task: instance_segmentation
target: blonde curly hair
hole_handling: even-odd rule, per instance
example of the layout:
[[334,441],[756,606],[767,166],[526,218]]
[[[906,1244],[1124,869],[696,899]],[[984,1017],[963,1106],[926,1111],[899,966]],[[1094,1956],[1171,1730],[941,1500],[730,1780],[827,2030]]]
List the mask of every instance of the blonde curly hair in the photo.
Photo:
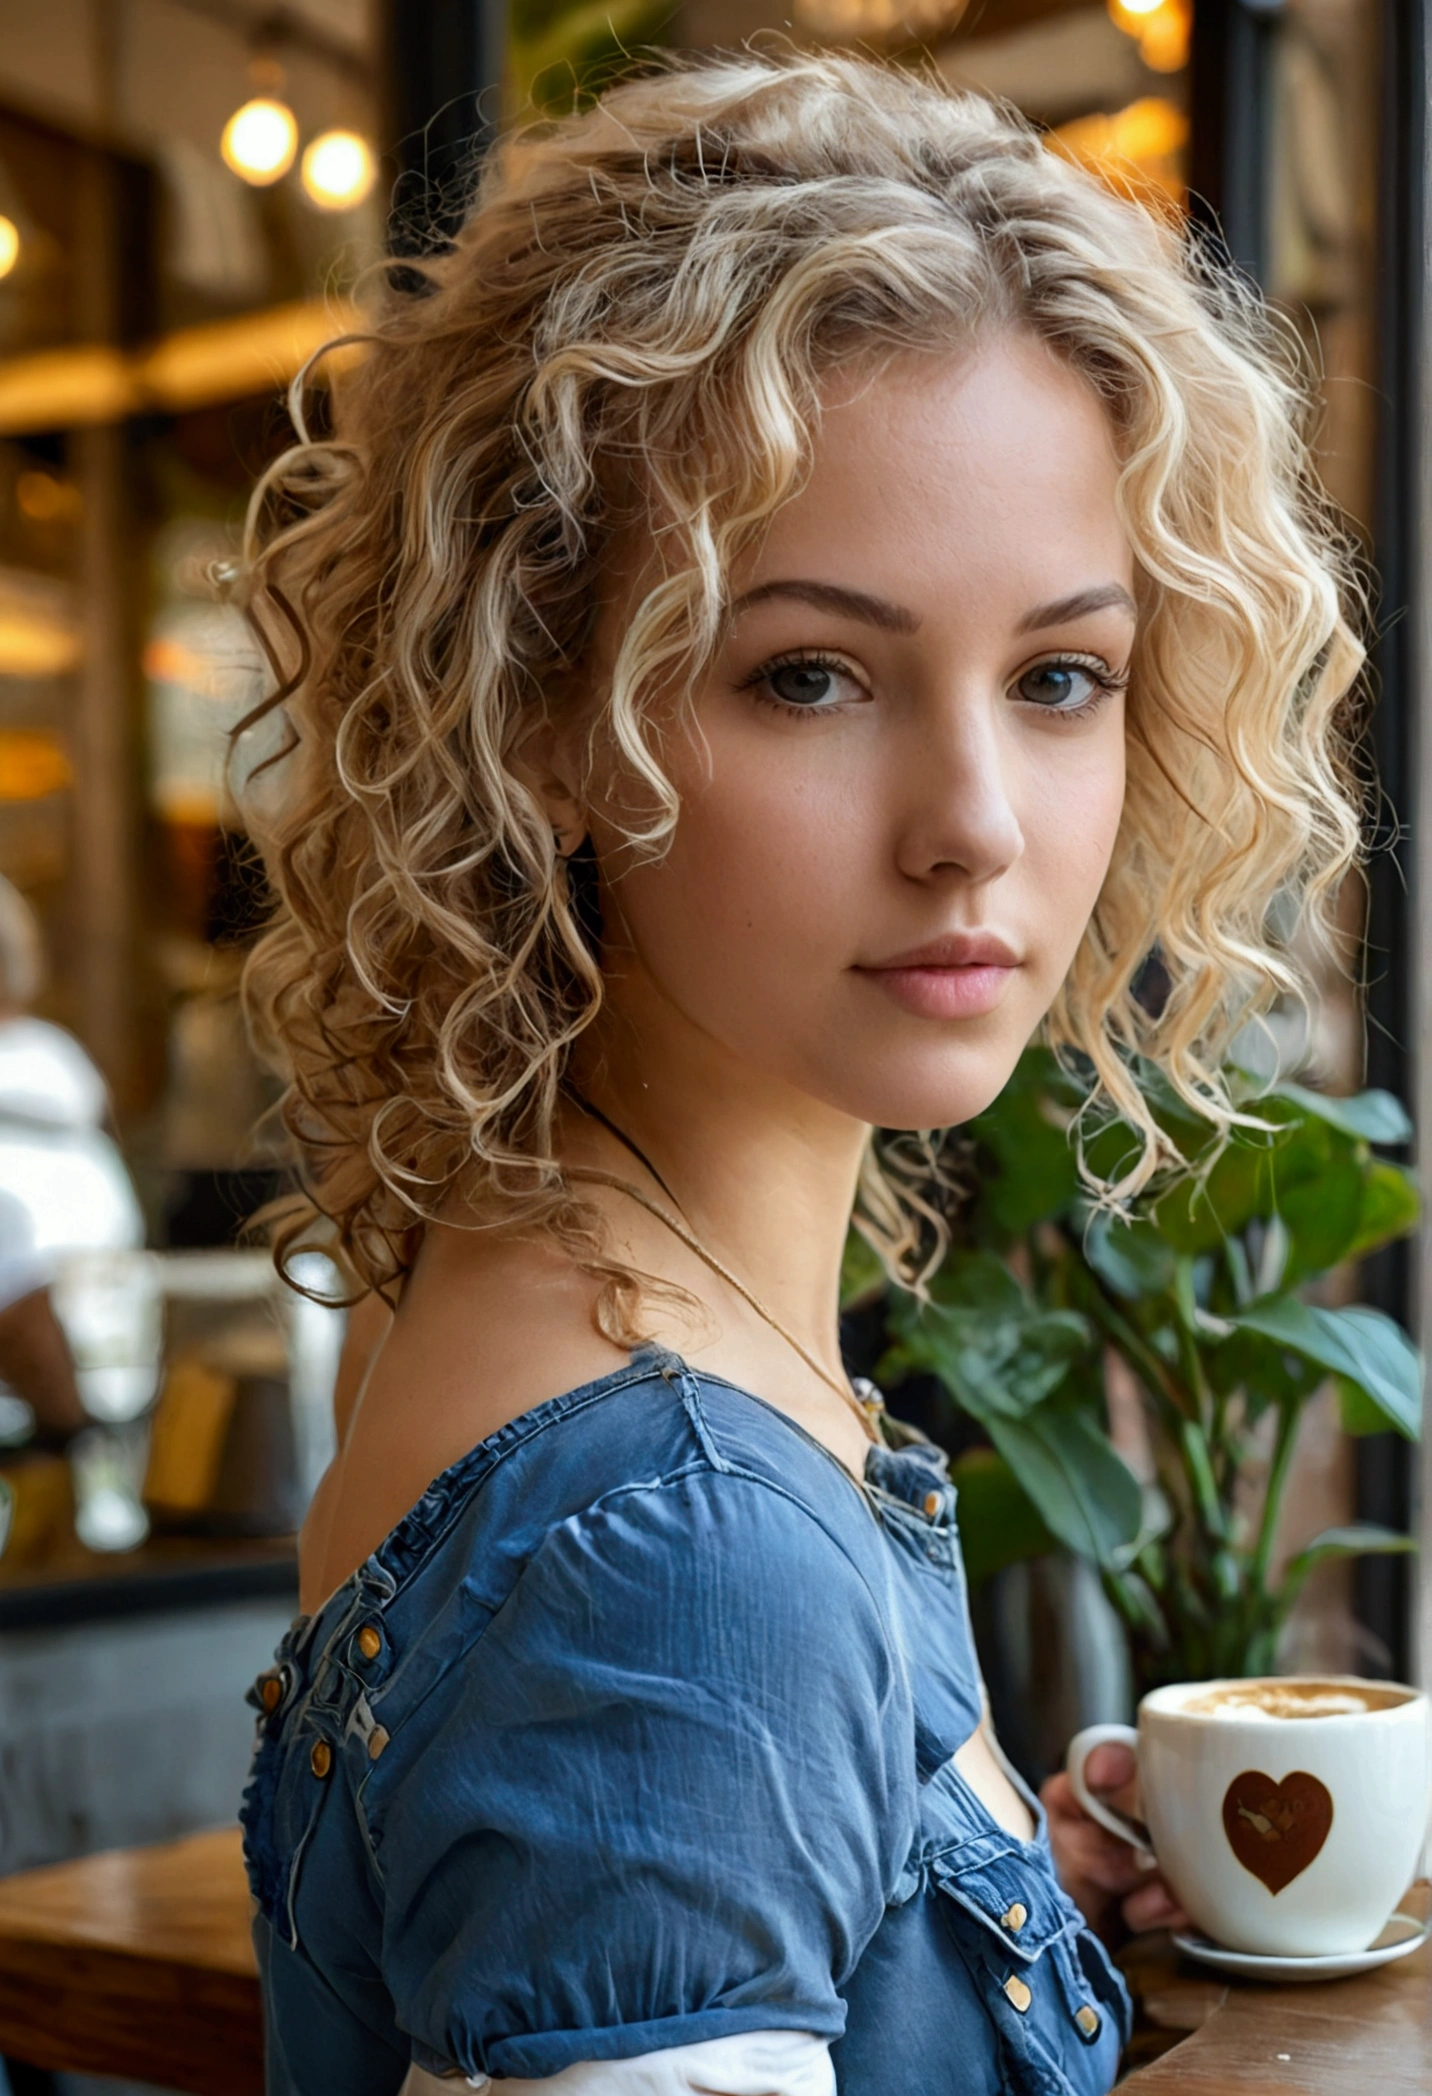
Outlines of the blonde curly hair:
[[[549,1229],[607,1283],[602,1328],[627,1335],[633,1300],[552,1152],[554,1113],[571,1046],[599,1010],[603,979],[548,818],[514,759],[533,722],[569,692],[590,640],[600,572],[618,533],[643,528],[663,563],[623,638],[601,724],[641,787],[633,847],[659,854],[679,812],[646,719],[654,692],[689,687],[723,637],[727,576],[806,474],[830,370],[1026,330],[1082,374],[1107,408],[1121,456],[1120,502],[1136,560],[1141,617],[1129,697],[1127,800],[1113,862],[1075,962],[1046,1023],[1050,1041],[1089,1060],[1103,1101],[1133,1124],[1143,1148],[1116,1190],[1127,1197],[1169,1158],[1129,1062],[1147,1056],[1215,1130],[1235,1118],[1220,1066],[1233,1031],[1302,985],[1292,921],[1323,928],[1359,841],[1342,704],[1360,665],[1347,546],[1314,483],[1305,436],[1310,395],[1291,345],[1244,283],[1212,265],[1189,233],[1056,156],[1012,113],[926,77],[848,56],[781,53],[674,61],[611,88],[593,110],[522,130],[491,156],[456,242],[375,288],[362,358],[338,380],[328,434],[308,435],[295,387],[296,441],[263,477],[250,514],[246,600],[268,646],[290,735],[279,796],[254,818],[280,906],[248,969],[256,1030],[288,1082],[283,1107],[304,1190],[277,1231],[281,1259],[323,1230],[364,1289],[387,1288],[411,1263],[415,1230],[457,1191],[488,1221]],[[862,1181],[863,1226],[907,1279],[930,1249],[916,1196],[873,1162]],[[1137,996],[1139,970],[1156,950],[1168,985],[1156,1010]]]

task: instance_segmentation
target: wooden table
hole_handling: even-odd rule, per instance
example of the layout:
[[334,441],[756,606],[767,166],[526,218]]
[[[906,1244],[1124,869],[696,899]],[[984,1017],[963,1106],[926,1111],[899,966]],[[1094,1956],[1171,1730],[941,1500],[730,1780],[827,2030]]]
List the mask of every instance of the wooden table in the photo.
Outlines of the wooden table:
[[263,2096],[262,2037],[258,1978],[249,1932],[250,1907],[237,1830],[227,1828],[146,1849],[116,1851],[0,1879],[0,2053],[55,2070],[126,2077],[198,2096]]
[[[1332,1982],[1266,1986],[1222,1977],[1179,1957],[1166,1936],[1132,1946],[1124,1961],[1146,2027],[1187,2033],[1169,2051],[1127,2077],[1119,2089],[1143,2096],[1427,2096],[1432,2088],[1432,1944],[1369,1974]],[[1418,1887],[1419,1899],[1400,1902],[1403,1911],[1426,1912],[1426,1887]]]
[[[226,1829],[147,1849],[113,1852],[0,1880],[0,2052],[47,2068],[130,2077],[197,2096],[263,2096],[258,1980],[248,1931],[249,1905],[236,1831]],[[1169,2052],[1128,2076],[1120,2090],[1143,2096],[1423,2096],[1432,2090],[1432,1946],[1365,1977],[1327,1984],[1264,1988],[1222,1979],[1179,1960],[1167,1939],[1150,1938],[1133,1948],[1125,1961],[1148,2029],[1185,2033]]]

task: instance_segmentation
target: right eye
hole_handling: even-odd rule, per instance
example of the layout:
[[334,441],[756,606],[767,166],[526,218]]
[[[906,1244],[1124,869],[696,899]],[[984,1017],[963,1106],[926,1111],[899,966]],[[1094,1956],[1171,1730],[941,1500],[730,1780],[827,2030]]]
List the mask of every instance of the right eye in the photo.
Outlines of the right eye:
[[744,683],[763,701],[793,713],[809,714],[835,711],[841,704],[869,697],[867,691],[841,660],[814,653],[781,658],[762,664]]

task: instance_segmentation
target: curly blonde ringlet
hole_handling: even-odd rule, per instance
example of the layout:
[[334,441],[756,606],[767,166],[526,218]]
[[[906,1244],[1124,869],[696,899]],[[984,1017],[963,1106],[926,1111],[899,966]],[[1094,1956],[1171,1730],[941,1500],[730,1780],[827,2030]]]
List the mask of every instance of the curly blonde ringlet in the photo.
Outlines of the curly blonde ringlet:
[[[1353,569],[1308,466],[1306,393],[1292,355],[1245,285],[1211,266],[1182,230],[1054,155],[1017,116],[910,72],[845,56],[781,53],[676,61],[615,86],[592,111],[525,129],[491,156],[456,244],[375,288],[362,361],[338,380],[330,434],[299,437],[264,477],[251,512],[247,599],[275,660],[292,741],[278,794],[254,817],[280,905],[247,978],[256,1028],[280,1067],[303,1195],[278,1231],[281,1259],[321,1225],[366,1289],[388,1287],[409,1263],[414,1229],[458,1193],[484,1222],[550,1230],[603,1285],[598,1316],[614,1338],[640,1329],[640,1280],[606,1258],[597,1222],[552,1157],[553,1114],[571,1046],[598,1011],[603,985],[549,821],[519,762],[524,738],[579,687],[604,565],[622,534],[644,532],[660,569],[626,629],[597,728],[632,776],[630,849],[659,855],[679,815],[649,716],[654,693],[690,689],[723,637],[729,573],[804,479],[830,374],[1028,331],[1084,376],[1111,416],[1143,611],[1130,691],[1128,799],[1113,861],[1088,933],[1047,1023],[1050,1040],[1086,1059],[1143,1144],[1114,1192],[1127,1197],[1169,1158],[1128,1063],[1149,1056],[1214,1129],[1234,1119],[1219,1067],[1233,1031],[1301,985],[1286,910],[1321,928],[1359,840],[1341,708],[1362,656],[1348,621]],[[870,1162],[861,1187],[864,1228],[908,1279],[930,1247],[911,1173]],[[1156,1010],[1136,996],[1138,971],[1156,948],[1168,983]]]

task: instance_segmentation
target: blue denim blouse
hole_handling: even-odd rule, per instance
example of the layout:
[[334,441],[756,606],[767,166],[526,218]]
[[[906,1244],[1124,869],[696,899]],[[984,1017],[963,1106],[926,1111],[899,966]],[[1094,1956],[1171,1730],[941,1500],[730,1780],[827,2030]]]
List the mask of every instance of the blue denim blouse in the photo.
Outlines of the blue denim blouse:
[[544,2078],[568,2066],[768,2028],[796,2028],[829,2039],[841,2095],[1105,2096],[1129,2025],[1123,1985],[1056,1880],[1042,1816],[1028,1845],[1003,1831],[952,1764],[982,1714],[953,1504],[942,1455],[927,1443],[870,1449],[863,1491],[830,1453],[773,1406],[670,1355],[643,1348],[627,1367],[519,1416],[452,1466],[316,1615],[297,1619],[253,1692],[259,1738],[242,1814],[266,2009],[269,2096],[394,2096],[411,2060],[434,2073]]

